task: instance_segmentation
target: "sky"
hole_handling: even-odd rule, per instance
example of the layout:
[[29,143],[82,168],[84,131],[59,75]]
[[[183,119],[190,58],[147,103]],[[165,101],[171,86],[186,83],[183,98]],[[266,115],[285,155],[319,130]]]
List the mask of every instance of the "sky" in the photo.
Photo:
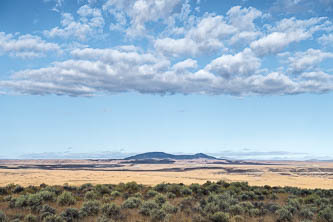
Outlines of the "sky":
[[1,0],[0,8],[0,158],[110,158],[151,151],[162,151],[172,153],[206,153],[221,157],[248,159],[333,159],[333,0],[274,0],[270,1],[236,0],[229,1],[211,0],[67,0]]

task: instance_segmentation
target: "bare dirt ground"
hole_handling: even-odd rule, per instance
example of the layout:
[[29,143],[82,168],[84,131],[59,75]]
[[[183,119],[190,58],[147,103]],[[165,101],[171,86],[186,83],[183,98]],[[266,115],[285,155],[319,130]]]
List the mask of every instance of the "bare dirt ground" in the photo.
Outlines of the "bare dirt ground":
[[333,163],[325,162],[294,162],[290,161],[276,162],[271,161],[253,162],[244,163],[240,162],[231,164],[224,161],[200,160],[175,161],[174,163],[166,164],[138,164],[131,162],[120,160],[12,160],[0,160],[0,186],[4,186],[11,183],[20,184],[25,186],[32,185],[40,185],[42,182],[50,185],[62,185],[66,183],[73,185],[80,185],[85,183],[102,184],[116,184],[122,182],[136,181],[138,183],[149,185],[153,185],[164,182],[169,183],[182,183],[186,184],[197,183],[202,184],[208,180],[213,181],[223,180],[230,181],[247,181],[251,185],[292,186],[304,188],[318,188],[333,189]]

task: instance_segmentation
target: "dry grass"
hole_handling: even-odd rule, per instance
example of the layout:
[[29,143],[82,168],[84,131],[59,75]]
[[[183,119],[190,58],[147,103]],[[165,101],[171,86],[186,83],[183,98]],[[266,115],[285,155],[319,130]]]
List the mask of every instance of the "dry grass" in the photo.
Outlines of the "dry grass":
[[[146,185],[153,185],[164,182],[173,183],[182,183],[186,184],[197,183],[202,184],[208,180],[213,181],[223,180],[230,181],[247,181],[251,185],[291,186],[303,188],[333,188],[333,163],[297,162],[281,162],[285,165],[277,162],[273,162],[277,165],[231,165],[211,164],[201,161],[179,161],[174,164],[168,164],[158,165],[150,164],[136,165],[124,164],[124,167],[99,169],[104,171],[92,170],[88,168],[84,168],[77,170],[66,170],[62,169],[56,170],[32,169],[0,169],[0,186],[4,186],[11,183],[20,184],[24,186],[33,185],[37,185],[44,183],[51,185],[61,185],[65,183],[73,185],[80,185],[85,183],[102,184],[117,184],[121,182],[125,182],[135,181],[138,183]],[[0,165],[13,166],[25,166],[33,164],[80,164],[85,163],[96,164],[95,162],[84,160],[77,160],[73,161],[65,160],[48,160],[38,161],[0,161]],[[175,168],[183,169],[194,167],[219,167],[222,169],[202,169],[174,172],[153,171],[156,170]],[[117,169],[136,170],[136,171],[108,171],[113,169]],[[119,162],[102,162],[97,164],[111,164],[120,163]],[[148,170],[146,171],[138,171],[139,170]]]

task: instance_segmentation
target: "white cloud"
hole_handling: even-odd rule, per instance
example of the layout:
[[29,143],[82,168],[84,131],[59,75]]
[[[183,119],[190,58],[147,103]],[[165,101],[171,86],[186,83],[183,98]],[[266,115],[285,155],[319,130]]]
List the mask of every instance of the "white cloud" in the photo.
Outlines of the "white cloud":
[[333,45],[333,35],[331,32],[330,34],[326,34],[322,35],[319,39],[318,37],[318,42],[323,45],[328,46]]
[[289,19],[284,19],[277,23],[277,25],[269,29],[270,33],[263,37],[258,40],[254,41],[250,44],[251,47],[258,55],[263,56],[269,54],[275,54],[282,51],[289,45],[292,43],[297,42],[311,38],[315,32],[326,29],[330,24],[326,18],[313,18],[306,20],[298,20],[294,18]]
[[274,32],[260,39],[255,41],[250,44],[251,48],[259,55],[264,55],[276,53],[281,51],[292,42],[294,41],[298,41],[302,40],[295,32],[290,35],[280,32]]
[[223,44],[218,41],[214,40],[212,40],[209,42],[204,42],[207,44],[202,43],[198,43],[191,39],[184,38],[178,39],[166,38],[162,38],[164,39],[157,39],[155,42],[154,47],[160,52],[167,56],[171,56],[175,57],[182,56],[192,56],[194,57],[199,55],[203,53],[211,53],[215,52],[218,48],[223,49]]
[[65,38],[77,38],[82,41],[86,40],[90,37],[96,37],[96,35],[103,33],[104,21],[103,17],[101,13],[101,10],[96,8],[92,8],[88,5],[84,5],[78,9],[77,13],[79,16],[79,20],[75,20],[72,14],[68,13],[62,13],[61,27],[56,27],[50,30],[44,31],[44,35],[52,38],[56,37]]
[[29,58],[33,58],[45,56],[49,52],[53,51],[59,53],[61,52],[61,48],[57,44],[44,41],[38,36],[34,36],[29,34],[23,35],[17,35],[7,34],[3,32],[0,32],[0,54],[5,53],[13,57]]
[[333,79],[333,75],[328,74],[322,71],[314,71],[312,72],[305,72],[300,75],[300,77],[301,79],[314,80],[318,82],[326,82],[326,83],[331,81],[332,83]]
[[243,8],[240,6],[234,6],[226,13],[226,17],[219,15],[211,14],[207,14],[201,18],[192,18],[192,23],[187,27],[174,27],[172,34],[184,34],[184,36],[180,38],[173,38],[169,36],[164,38],[158,38],[155,42],[155,48],[159,51],[168,56],[185,56],[187,55],[195,57],[205,54],[210,54],[225,51],[225,43],[235,44],[240,43],[245,44],[258,38],[261,34],[261,33],[254,23],[255,19],[264,17],[261,11],[251,7],[247,8]]
[[320,50],[313,49],[309,49],[305,52],[298,52],[288,58],[289,62],[289,71],[293,73],[301,73],[309,70],[313,70],[315,68],[324,60],[329,58],[333,58],[333,53],[327,52],[323,52]]
[[214,60],[209,64],[207,65],[205,69],[214,74],[217,75],[221,76],[226,79],[233,78],[239,76],[248,76],[256,74],[256,73],[260,67],[261,63],[259,59],[254,55],[250,49],[246,48],[245,50],[241,52],[234,55],[223,55],[220,57]]
[[308,73],[293,78],[280,72],[262,73],[260,69],[260,60],[254,56],[250,49],[246,49],[242,52],[232,55],[225,55],[213,61],[204,68],[197,70],[197,61],[188,59],[172,65],[169,61],[155,55],[133,51],[127,51],[119,49],[96,49],[90,48],[74,50],[72,54],[78,59],[73,59],[55,63],[49,67],[37,69],[31,69],[20,71],[14,74],[10,80],[0,81],[0,87],[8,91],[13,91],[26,94],[46,95],[50,94],[76,96],[91,96],[101,94],[128,92],[134,92],[154,94],[215,94],[245,95],[260,94],[264,95],[277,94],[294,94],[308,92],[322,93],[333,89],[333,82],[330,74]]
[[173,65],[172,69],[173,69],[177,72],[182,72],[189,69],[194,69],[198,67],[197,62],[196,60],[190,59],[186,59],[186,60],[179,62]]
[[256,30],[256,27],[254,23],[254,20],[261,17],[262,16],[262,12],[256,9],[251,7],[247,8],[241,8],[241,6],[234,6],[227,12],[227,16],[229,17],[230,24],[235,27],[242,31],[252,31]]
[[246,80],[251,87],[251,91],[258,94],[281,94],[279,95],[288,94],[294,94],[299,93],[298,84],[292,80],[287,76],[281,73],[276,72],[272,72],[265,76],[258,75],[252,76],[250,77]]
[[55,3],[54,7],[51,9],[54,11],[59,12],[61,7],[62,7],[62,6],[64,2],[64,0],[44,0],[44,2],[47,2],[54,1]]
[[167,38],[157,39],[154,45],[157,50],[158,51],[166,55],[175,57],[180,56],[184,56],[188,55],[193,56],[198,56],[204,54],[210,54],[215,53],[219,51],[222,52],[224,48],[224,45],[221,40],[222,39],[236,32],[236,28],[227,24],[224,20],[222,16],[217,16],[209,15],[200,20],[197,25],[193,26],[190,30],[188,30],[184,38],[175,39],[171,38]]
[[[182,1],[180,0],[161,0],[157,1],[153,0],[108,0],[103,6],[103,10],[105,10],[115,17],[116,23],[111,23],[111,29],[122,29],[123,27],[128,25],[130,27],[125,31],[129,36],[144,35],[146,31],[146,23],[151,22],[155,22],[159,21],[166,20],[174,13],[177,6],[181,5]],[[127,17],[129,20],[129,24],[127,24]]]
[[[315,49],[310,49],[307,43],[311,41],[311,47],[316,48],[319,43],[328,46],[333,39],[331,32],[333,26],[327,17],[315,17],[306,19],[286,18],[271,24],[268,15],[252,7],[244,8],[237,6],[233,7],[224,15],[205,13],[201,16],[192,7],[189,0],[157,0],[108,0],[103,6],[103,11],[97,7],[101,5],[88,0],[89,4],[79,8],[75,14],[62,13],[61,25],[43,33],[47,36],[71,39],[62,45],[67,56],[61,61],[37,69],[24,69],[15,73],[5,80],[0,80],[1,92],[16,92],[25,94],[82,96],[126,92],[134,92],[156,94],[200,94],[259,95],[310,93],[320,93],[333,90],[333,80],[328,67],[321,63],[326,59],[332,58],[333,53]],[[28,35],[10,35],[0,32],[0,52],[13,56],[30,57],[42,56],[49,52],[61,52],[60,48],[57,44],[47,42],[36,36]],[[112,45],[125,41],[125,45],[117,45],[112,48],[104,48],[112,38],[100,38],[105,24],[110,24],[110,30],[121,30],[115,34],[120,35],[121,41],[115,40]],[[279,56],[286,60],[279,64],[274,60]],[[111,21],[104,21],[102,12],[107,15]],[[103,42],[87,41],[98,38]],[[94,44],[102,48],[95,48],[90,44]],[[304,52],[293,52],[301,48]]]

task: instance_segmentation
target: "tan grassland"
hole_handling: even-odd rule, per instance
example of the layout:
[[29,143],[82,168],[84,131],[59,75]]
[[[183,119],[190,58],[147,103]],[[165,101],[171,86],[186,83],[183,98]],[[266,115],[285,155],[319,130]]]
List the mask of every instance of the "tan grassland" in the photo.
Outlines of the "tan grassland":
[[[333,189],[333,163],[325,162],[293,162],[289,161],[277,162],[258,162],[238,165],[230,164],[216,163],[216,161],[201,160],[193,161],[177,161],[171,164],[133,164],[120,161],[64,160],[0,160],[0,186],[4,186],[11,183],[19,184],[24,186],[33,185],[39,185],[43,183],[51,185],[62,185],[66,183],[73,185],[80,185],[85,183],[102,184],[116,184],[122,182],[126,182],[135,181],[140,184],[153,185],[164,182],[169,183],[182,183],[186,184],[197,183],[202,184],[208,180],[213,181],[223,180],[230,181],[247,181],[250,185],[293,186],[303,188],[316,188]],[[42,166],[56,166],[58,168],[46,169]],[[271,164],[269,165],[256,165],[259,164]],[[71,164],[71,167],[65,167]],[[119,165],[115,167],[112,165]]]

